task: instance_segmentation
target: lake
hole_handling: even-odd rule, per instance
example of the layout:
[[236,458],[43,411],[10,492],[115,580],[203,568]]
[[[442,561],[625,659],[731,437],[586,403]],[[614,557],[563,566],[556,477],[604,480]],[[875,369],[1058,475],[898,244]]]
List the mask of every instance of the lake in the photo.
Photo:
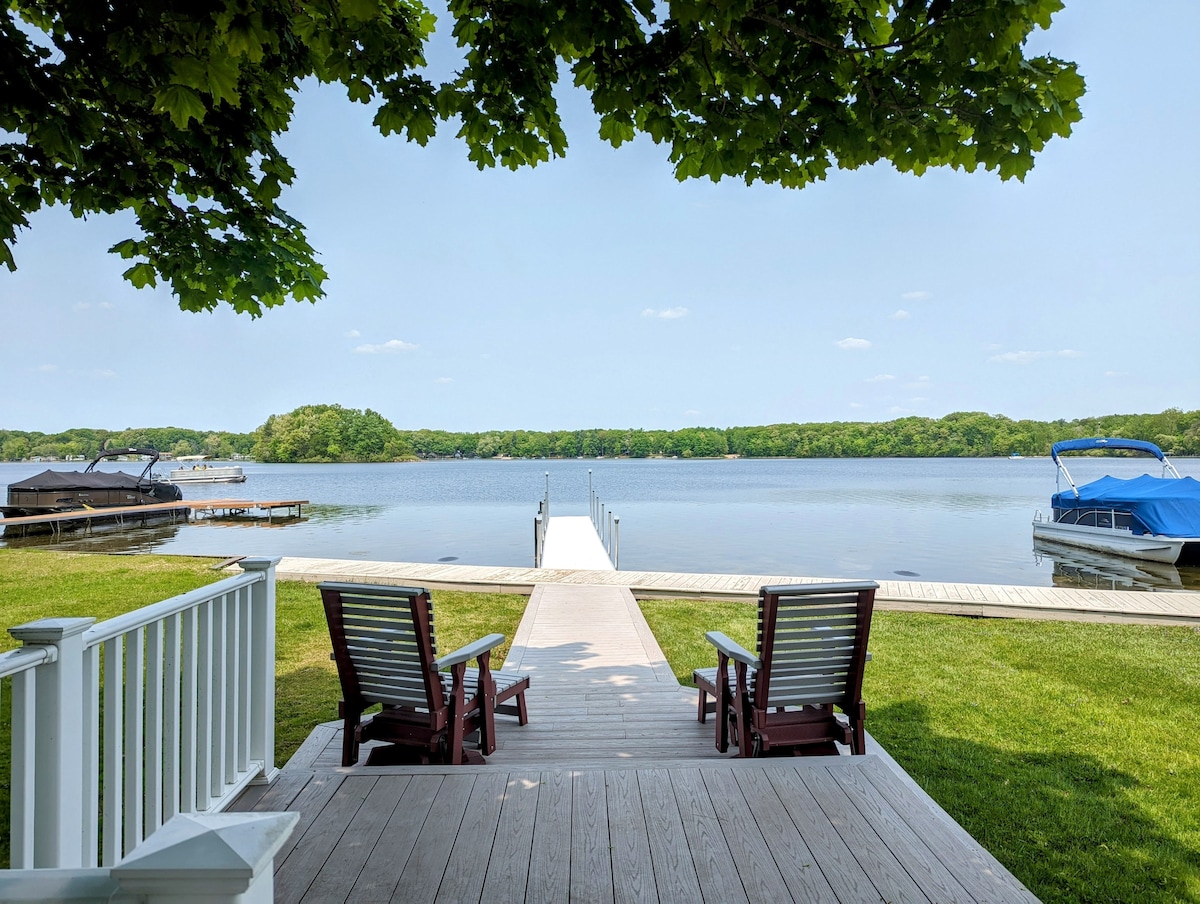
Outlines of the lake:
[[[533,565],[533,520],[550,474],[551,515],[588,515],[588,472],[599,497],[620,519],[620,565],[623,570],[737,573],[1058,586],[1200,588],[1200,570],[1140,565],[1118,559],[1066,559],[1034,549],[1030,525],[1036,510],[1048,511],[1056,470],[1049,457],[1021,459],[653,460],[477,460],[382,464],[287,465],[246,462],[244,484],[183,485],[185,499],[310,500],[301,521],[202,520],[87,536],[66,535],[52,545],[59,549],[217,556],[284,555],[376,560],[522,566]],[[1109,473],[1124,477],[1160,472],[1151,459],[1070,458],[1067,465],[1078,484]],[[0,463],[0,485],[45,469],[40,463]],[[1200,475],[1199,459],[1176,460],[1181,474]],[[50,538],[0,540],[7,546],[47,545]],[[138,473],[133,462],[105,466]],[[82,469],[82,465],[54,464],[56,470]]]

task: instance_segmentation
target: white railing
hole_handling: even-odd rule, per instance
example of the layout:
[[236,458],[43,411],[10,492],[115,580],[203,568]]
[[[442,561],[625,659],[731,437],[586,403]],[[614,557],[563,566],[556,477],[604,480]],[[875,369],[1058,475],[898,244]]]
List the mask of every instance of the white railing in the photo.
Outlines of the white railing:
[[0,656],[0,678],[12,676],[12,755],[10,861],[12,869],[113,867],[176,814],[219,813],[249,784],[274,780],[274,739],[275,559],[245,559],[242,574],[98,624],[88,618],[44,619],[9,630],[25,647]]

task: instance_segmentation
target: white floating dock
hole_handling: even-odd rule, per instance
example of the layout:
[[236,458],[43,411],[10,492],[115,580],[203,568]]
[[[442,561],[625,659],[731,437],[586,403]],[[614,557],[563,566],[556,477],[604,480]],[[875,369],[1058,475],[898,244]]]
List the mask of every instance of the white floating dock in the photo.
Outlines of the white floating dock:
[[545,543],[542,558],[542,567],[552,569],[571,569],[597,571],[615,571],[614,567],[589,517],[585,516],[555,516],[550,519],[546,529]]

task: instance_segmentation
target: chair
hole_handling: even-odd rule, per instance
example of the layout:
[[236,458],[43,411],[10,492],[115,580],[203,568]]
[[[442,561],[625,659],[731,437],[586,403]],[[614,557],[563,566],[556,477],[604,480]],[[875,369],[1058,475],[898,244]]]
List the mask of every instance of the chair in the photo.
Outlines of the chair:
[[861,690],[876,584],[870,581],[762,587],[759,595],[758,652],[757,657],[720,632],[708,632],[705,637],[717,648],[718,662],[716,669],[697,669],[692,677],[699,689],[698,720],[704,722],[709,711],[716,714],[716,747],[724,753],[733,742],[742,756],[834,750],[833,741],[849,745],[853,754],[865,754],[865,707]]
[[[460,764],[469,760],[480,761],[495,750],[494,714],[497,708],[517,714],[521,726],[529,722],[524,695],[530,684],[528,675],[490,670],[490,651],[505,640],[502,634],[492,634],[438,659],[431,597],[426,589],[328,582],[319,584],[343,695],[338,714],[344,722],[342,766],[358,762],[360,743],[379,739],[409,750],[422,760]],[[465,737],[479,731],[479,754],[464,748]],[[382,704],[381,712],[364,721],[362,713],[374,704]],[[477,660],[478,668],[466,667],[471,659]]]

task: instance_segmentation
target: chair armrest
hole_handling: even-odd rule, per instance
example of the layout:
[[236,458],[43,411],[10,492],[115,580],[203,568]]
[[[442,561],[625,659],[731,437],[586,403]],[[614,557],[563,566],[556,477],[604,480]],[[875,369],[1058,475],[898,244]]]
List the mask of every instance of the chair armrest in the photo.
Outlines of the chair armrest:
[[741,662],[752,668],[757,669],[761,667],[760,661],[745,649],[721,632],[706,632],[706,639],[728,658]]
[[438,671],[448,667],[475,659],[499,645],[505,640],[505,634],[490,634],[434,661],[434,669]]

